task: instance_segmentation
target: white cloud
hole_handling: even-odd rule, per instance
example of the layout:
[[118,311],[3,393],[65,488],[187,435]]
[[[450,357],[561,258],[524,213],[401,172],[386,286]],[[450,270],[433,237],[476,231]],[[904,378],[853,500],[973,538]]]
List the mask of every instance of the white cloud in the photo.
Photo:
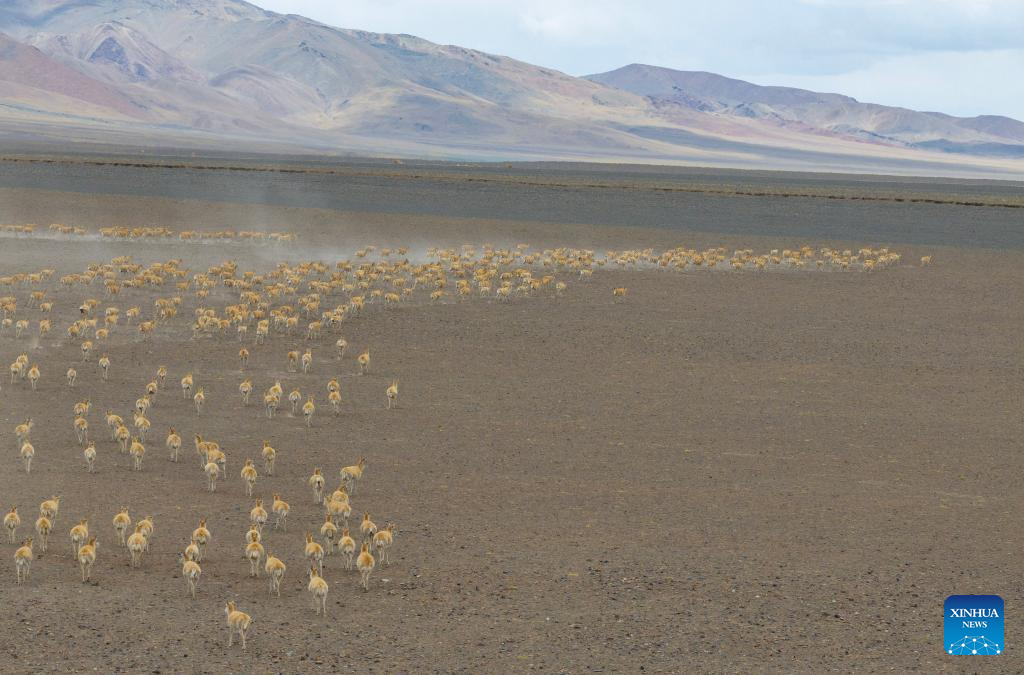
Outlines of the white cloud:
[[786,84],[847,93],[860,99],[963,114],[996,113],[1024,118],[1024,87],[1020,84],[1024,63],[1024,0],[580,0],[269,0],[256,0],[270,10],[302,14],[335,26],[385,32],[411,33],[430,40],[503,54],[578,75],[612,69],[633,62],[717,72],[766,84]]

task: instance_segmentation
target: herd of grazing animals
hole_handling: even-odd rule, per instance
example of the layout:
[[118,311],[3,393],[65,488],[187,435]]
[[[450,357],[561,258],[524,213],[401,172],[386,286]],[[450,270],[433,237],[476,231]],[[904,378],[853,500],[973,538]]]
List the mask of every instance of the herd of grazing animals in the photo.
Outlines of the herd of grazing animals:
[[[530,252],[527,244],[505,249],[490,246],[427,250],[427,263],[410,263],[407,249],[361,249],[352,261],[279,263],[268,272],[244,271],[232,260],[195,272],[178,259],[143,265],[125,255],[55,279],[55,269],[0,277],[1,336],[18,344],[37,315],[40,340],[54,331],[81,353],[77,365],[56,362],[41,343],[38,362],[23,351],[10,365],[10,385],[17,396],[28,397],[41,380],[65,366],[66,387],[76,392],[103,393],[119,369],[119,347],[160,339],[177,340],[187,325],[195,351],[211,341],[244,341],[238,352],[239,368],[247,375],[237,387],[242,400],[231,397],[240,414],[249,407],[259,372],[249,373],[255,353],[273,354],[279,342],[302,340],[305,348],[285,350],[285,371],[303,379],[286,397],[280,380],[269,376],[263,398],[267,426],[287,424],[276,419],[283,398],[287,398],[292,418],[301,415],[307,429],[342,415],[344,397],[337,376],[325,384],[330,413],[323,422],[318,414],[316,376],[324,361],[343,369],[349,340],[339,335],[346,323],[371,311],[388,311],[422,297],[432,303],[444,302],[452,285],[456,301],[482,296],[502,301],[542,294],[561,297],[569,281],[590,281],[596,268],[651,268],[690,270],[727,264],[734,269],[813,268],[874,270],[899,263],[900,255],[883,248],[842,251],[805,247],[755,255],[751,250],[675,249],[658,254],[652,250],[596,252],[571,248]],[[291,507],[283,495],[299,493],[300,485],[284,484],[274,476],[279,451],[266,439],[259,449],[262,471],[250,455],[240,464],[241,488],[225,482],[229,454],[217,441],[201,435],[208,403],[224,393],[201,373],[182,368],[177,377],[188,412],[173,409],[197,430],[192,436],[204,486],[213,493],[223,484],[239,500],[249,500],[249,523],[238,522],[238,534],[213,535],[203,519],[188,540],[177,542],[177,565],[168,570],[147,559],[156,523],[150,515],[135,522],[129,505],[110,515],[116,546],[100,547],[101,536],[84,516],[69,531],[72,558],[85,584],[117,574],[182,574],[189,598],[200,601],[203,566],[232,567],[230,550],[238,550],[249,563],[249,577],[267,576],[270,594],[280,597],[290,558],[302,553],[308,592],[317,615],[326,615],[328,592],[352,570],[359,571],[358,585],[368,593],[375,568],[389,564],[398,529],[392,521],[379,528],[364,510],[357,528],[350,525],[352,502],[369,466],[363,456],[338,471],[338,487],[332,491],[321,466],[304,480],[324,518],[299,526],[305,542],[269,550],[263,539],[267,523],[284,538]],[[108,408],[103,418],[111,439],[89,427],[93,400],[87,395],[73,406],[71,446],[80,446],[87,476],[112,467],[144,473],[153,460],[145,460],[152,417],[166,416],[173,405],[162,392],[174,365],[161,365],[133,391],[118,392],[125,417]],[[59,529],[60,495],[41,502],[33,533],[14,552],[16,582],[28,584],[36,550],[47,554],[50,536]],[[31,416],[13,428],[23,471],[28,474],[62,449],[32,444],[34,422]],[[228,601],[224,607],[231,645],[236,634],[244,649],[253,618]],[[165,443],[174,471],[195,471],[194,465],[179,462],[184,438],[169,424]],[[371,369],[371,347],[363,344],[348,372],[359,386]],[[17,504],[3,518],[9,544],[15,546],[22,523]],[[382,411],[398,407],[399,379],[393,376],[383,392]],[[119,306],[136,301],[143,291],[157,295],[150,314],[141,305]],[[268,510],[257,488],[272,480],[276,484]],[[333,358],[317,358],[320,343],[327,338],[334,345]],[[342,557],[342,569],[332,570],[325,563],[337,553]],[[122,234],[124,238],[171,235],[157,231]],[[627,298],[627,287],[613,288],[614,301]],[[37,400],[40,418],[48,416],[47,401]],[[178,318],[190,303],[193,320]],[[118,557],[131,571],[115,571]],[[13,325],[17,329],[8,337],[3,329]],[[388,367],[374,361],[374,373]],[[227,553],[210,558],[211,548]],[[102,354],[91,367],[93,353]],[[71,300],[83,292],[91,297]]]

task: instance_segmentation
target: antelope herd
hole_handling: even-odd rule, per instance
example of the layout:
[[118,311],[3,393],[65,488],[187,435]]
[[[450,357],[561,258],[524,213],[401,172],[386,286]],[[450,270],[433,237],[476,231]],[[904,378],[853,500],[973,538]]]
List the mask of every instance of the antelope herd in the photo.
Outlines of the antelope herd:
[[[267,576],[269,593],[280,598],[288,564],[299,564],[316,614],[326,616],[328,592],[357,570],[363,593],[372,590],[371,575],[378,566],[390,564],[398,528],[390,521],[378,527],[366,510],[355,511],[359,521],[350,525],[356,491],[370,472],[367,458],[353,454],[352,464],[336,468],[334,485],[322,466],[300,468],[305,486],[275,475],[275,465],[289,466],[288,446],[309,427],[341,424],[345,398],[337,372],[351,377],[352,387],[370,387],[375,376],[393,368],[370,344],[352,344],[341,334],[348,322],[417,302],[426,306],[484,298],[507,302],[519,297],[562,297],[570,283],[587,283],[600,268],[694,270],[720,267],[733,270],[818,269],[873,271],[900,263],[900,255],[887,249],[834,250],[805,247],[755,254],[752,250],[696,249],[605,251],[564,248],[532,252],[525,243],[514,247],[429,248],[424,262],[412,263],[407,248],[363,248],[352,260],[281,262],[268,270],[243,270],[234,260],[193,271],[180,258],[144,265],[125,255],[58,276],[54,269],[0,276],[1,346],[21,353],[11,362],[9,395],[23,398],[35,412],[13,427],[21,470],[37,481],[40,468],[67,449],[32,440],[37,421],[59,416],[38,391],[39,384],[64,372],[60,383],[80,399],[73,407],[64,446],[78,448],[86,470],[75,479],[88,486],[98,471],[148,472],[155,459],[147,459],[154,419],[168,432],[164,441],[169,469],[194,478],[194,493],[186,497],[201,506],[204,492],[228,494],[249,518],[238,520],[235,533],[213,533],[203,518],[187,540],[175,541],[176,564],[169,567],[149,558],[157,517],[138,517],[128,505],[103,517],[113,531],[112,546],[100,546],[103,530],[84,516],[62,531],[59,494],[43,501],[14,557],[17,584],[28,583],[37,549],[45,562],[52,533],[69,532],[72,559],[85,583],[127,574],[147,574],[165,578],[181,573],[188,598],[202,599],[203,567],[236,568],[235,554],[247,559],[249,577]],[[205,373],[173,363],[148,365],[136,388],[111,393],[112,379],[129,371],[126,350],[137,343],[185,340],[194,353],[216,344],[239,341],[237,397]],[[232,437],[216,440],[203,434],[218,405],[245,412],[255,391],[264,408],[249,414],[280,439],[245,448]],[[292,240],[292,235],[225,231],[209,236],[158,228],[104,228],[102,237],[132,240],[142,238]],[[230,601],[224,607],[231,645],[236,635],[244,648],[253,619]],[[391,373],[383,381],[379,414],[398,414],[399,377]],[[314,521],[291,515],[290,501],[304,491],[323,515]],[[99,395],[116,396],[123,416],[109,408],[101,415],[110,438],[90,421]],[[299,383],[286,394],[279,369],[274,376],[253,369],[260,351]],[[23,525],[17,504],[4,517],[8,545],[15,545]],[[241,482],[227,481],[228,455],[236,450]],[[191,436],[198,465],[180,461],[183,441]],[[180,385],[183,400],[176,403],[165,394],[169,375]],[[74,363],[62,362],[54,354],[64,345],[74,346]],[[49,228],[60,235],[82,236],[86,231],[57,224]],[[617,285],[610,294],[613,302],[628,301],[627,287]],[[36,323],[38,344],[18,348]],[[277,539],[273,549],[264,539],[269,521]],[[332,570],[329,561],[340,552],[341,566]],[[330,405],[322,411],[316,403],[322,394]],[[268,501],[260,494],[265,486],[274,488]],[[348,346],[358,356],[345,358]],[[191,426],[189,435],[175,430]]]

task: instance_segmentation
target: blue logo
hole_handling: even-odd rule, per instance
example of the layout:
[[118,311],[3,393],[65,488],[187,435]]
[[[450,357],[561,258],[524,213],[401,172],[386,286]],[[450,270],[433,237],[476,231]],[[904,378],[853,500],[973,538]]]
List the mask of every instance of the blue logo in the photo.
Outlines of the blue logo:
[[944,603],[944,648],[947,654],[956,655],[1000,655],[1004,649],[1004,601],[999,595],[950,595]]

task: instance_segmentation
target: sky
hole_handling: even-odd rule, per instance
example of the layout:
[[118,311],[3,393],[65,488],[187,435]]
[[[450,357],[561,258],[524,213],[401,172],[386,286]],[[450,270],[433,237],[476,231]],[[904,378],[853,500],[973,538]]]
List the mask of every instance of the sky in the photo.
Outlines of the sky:
[[277,12],[298,14],[335,26],[387,33],[409,33],[441,44],[452,44],[508,56],[575,75],[604,72],[633,62],[686,70],[705,70],[762,84],[785,85],[850,95],[859,100],[960,115],[1001,114],[1024,120],[1024,0],[254,0],[254,4]]

